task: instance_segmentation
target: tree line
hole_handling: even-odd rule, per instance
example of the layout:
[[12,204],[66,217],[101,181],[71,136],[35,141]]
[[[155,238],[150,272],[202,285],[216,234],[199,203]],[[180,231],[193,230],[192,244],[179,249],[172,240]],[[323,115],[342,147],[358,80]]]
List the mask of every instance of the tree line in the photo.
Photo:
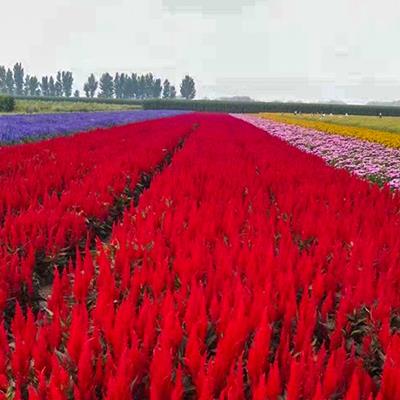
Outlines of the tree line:
[[[177,96],[177,91],[174,85],[167,79],[163,81],[159,78],[155,78],[152,73],[142,74],[130,73],[117,73],[113,76],[107,72],[102,74],[98,80],[94,74],[90,74],[83,87],[83,93],[88,98],[93,98],[95,97],[109,99],[113,98],[120,99],[175,99]],[[16,63],[12,69],[0,65],[0,93],[19,96],[72,97],[81,97],[79,89],[73,92],[73,74],[69,71],[58,71],[55,76],[42,76],[40,79],[33,75],[26,74],[21,63]],[[186,75],[182,80],[180,86],[180,96],[185,99],[190,100],[195,98],[196,94],[195,83],[192,77]]]

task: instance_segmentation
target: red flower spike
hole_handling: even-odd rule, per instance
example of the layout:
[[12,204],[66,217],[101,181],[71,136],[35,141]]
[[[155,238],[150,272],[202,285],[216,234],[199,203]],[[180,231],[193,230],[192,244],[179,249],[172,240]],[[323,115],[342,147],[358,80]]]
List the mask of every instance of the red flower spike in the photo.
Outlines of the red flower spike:
[[272,331],[269,325],[267,325],[266,318],[264,317],[261,322],[259,327],[255,334],[255,336],[249,352],[247,366],[250,379],[252,383],[258,382],[261,375],[265,373],[267,367],[269,351],[270,351],[270,343]]

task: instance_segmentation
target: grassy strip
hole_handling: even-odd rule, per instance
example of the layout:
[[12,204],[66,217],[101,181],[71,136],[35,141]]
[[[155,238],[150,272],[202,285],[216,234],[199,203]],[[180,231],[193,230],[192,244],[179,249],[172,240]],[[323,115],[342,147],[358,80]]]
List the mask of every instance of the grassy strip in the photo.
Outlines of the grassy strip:
[[51,101],[29,100],[16,99],[16,101],[14,113],[47,113],[70,112],[82,112],[105,111],[111,111],[130,110],[141,109],[140,105],[132,104],[119,104],[97,103],[92,103],[77,101],[73,102],[59,101]]

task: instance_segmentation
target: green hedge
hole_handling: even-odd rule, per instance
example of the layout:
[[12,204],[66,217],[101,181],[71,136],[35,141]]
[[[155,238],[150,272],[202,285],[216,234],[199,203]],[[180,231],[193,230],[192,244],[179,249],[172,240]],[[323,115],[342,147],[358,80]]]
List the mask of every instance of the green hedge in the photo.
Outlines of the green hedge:
[[308,113],[342,114],[357,115],[365,115],[376,116],[381,113],[384,116],[400,116],[400,106],[385,106],[334,104],[304,103],[257,102],[240,102],[228,101],[206,100],[184,100],[178,99],[174,100],[152,99],[120,99],[60,97],[39,97],[16,96],[17,99],[21,99],[43,101],[60,101],[113,104],[140,105],[145,109],[171,109],[213,112],[246,113],[271,112],[282,113],[291,113],[295,112]]
[[202,100],[163,100],[147,100],[143,102],[144,109],[171,109],[215,112],[244,113],[272,112],[275,113],[292,113],[296,112],[307,113],[343,114],[364,115],[376,116],[380,114],[387,116],[400,116],[400,107],[392,106],[349,105],[335,104],[301,103],[258,102],[242,102],[224,101]]
[[15,100],[13,97],[4,95],[0,95],[0,112],[12,112],[15,108]]

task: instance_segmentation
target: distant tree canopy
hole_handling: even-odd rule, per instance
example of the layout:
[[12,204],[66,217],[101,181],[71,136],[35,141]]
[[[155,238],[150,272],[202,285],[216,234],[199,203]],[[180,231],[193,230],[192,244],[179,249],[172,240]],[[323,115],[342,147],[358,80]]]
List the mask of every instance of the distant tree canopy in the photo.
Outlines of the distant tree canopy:
[[188,100],[191,100],[195,98],[196,94],[195,83],[193,79],[188,75],[187,74],[183,80],[182,80],[180,88],[180,92],[182,97]]
[[0,93],[6,93],[6,70],[4,66],[0,66]]
[[98,87],[98,82],[95,77],[94,74],[91,74],[88,79],[86,83],[84,85],[84,90],[86,97],[94,98],[92,97],[94,97]]
[[114,78],[114,84],[115,98],[119,99],[123,97],[123,93],[125,82],[125,75],[123,74],[116,73],[116,74]]
[[13,68],[13,73],[15,88],[15,94],[18,95],[22,95],[23,93],[24,79],[24,70],[21,63],[16,63]]
[[[113,78],[110,73],[104,73],[101,77],[99,83],[100,92],[97,97],[104,98],[129,99],[156,99],[161,97],[166,98],[172,98],[176,96],[176,90],[171,91],[172,87],[167,78],[163,84],[161,78],[155,78],[153,74],[150,73],[139,75],[135,73],[130,74],[124,73],[116,73]],[[95,78],[93,73],[88,79],[84,86],[84,90],[87,97],[93,97],[90,91],[90,82],[94,83],[91,87],[95,88]]]
[[111,98],[113,97],[114,89],[114,82],[112,76],[108,73],[104,73],[101,77],[99,83],[100,92],[98,96],[98,97],[103,98]]
[[170,91],[170,95],[168,96],[172,99],[175,99],[176,97],[176,90],[175,86],[171,86]]
[[31,76],[28,83],[29,93],[30,96],[36,96],[40,95],[40,85],[38,80],[36,76]]
[[153,98],[159,98],[161,95],[162,91],[163,87],[162,89],[161,79],[156,79],[153,84],[152,86],[153,90],[152,89]]
[[30,75],[27,74],[25,77],[23,90],[23,94],[26,96],[29,96],[30,94]]
[[55,84],[55,96],[58,97],[62,97],[63,93],[63,86],[62,79],[62,75],[60,71],[58,71],[57,74]]
[[49,94],[50,96],[54,97],[56,96],[55,83],[53,76],[50,76],[49,81]]
[[68,71],[62,71],[61,77],[62,87],[62,91],[65,97],[71,97],[72,93],[73,77],[72,72]]
[[167,78],[163,83],[163,88],[162,97],[165,99],[170,97],[171,90],[171,86],[169,81]]
[[14,81],[13,72],[10,70],[12,69],[7,69],[6,76],[5,85],[6,83],[6,93],[11,95],[14,94]]
[[41,94],[44,96],[50,96],[49,83],[49,79],[47,76],[43,76],[40,84]]
[[[110,99],[114,98],[119,99],[158,99],[162,97],[164,99],[172,99],[176,98],[176,90],[169,80],[156,77],[150,72],[146,74],[128,73],[122,73],[118,72],[113,75],[108,72],[104,72],[98,80],[92,72],[83,86],[83,93],[88,98],[92,98],[96,97]],[[74,78],[71,71],[59,71],[54,75],[46,75],[39,77],[25,73],[22,63],[16,63],[12,69],[4,66],[0,66],[0,93],[19,96],[72,97],[80,97],[80,91],[74,87]],[[194,80],[189,76],[185,76],[180,87],[181,96],[187,99],[193,99],[196,93]]]

